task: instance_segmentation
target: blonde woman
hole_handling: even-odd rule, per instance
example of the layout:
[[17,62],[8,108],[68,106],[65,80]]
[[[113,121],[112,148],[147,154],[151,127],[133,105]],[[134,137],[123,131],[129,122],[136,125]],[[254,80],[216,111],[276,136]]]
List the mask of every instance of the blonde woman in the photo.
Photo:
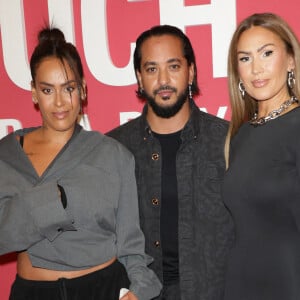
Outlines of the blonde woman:
[[299,133],[300,123],[299,94],[300,49],[299,42],[289,25],[280,17],[271,13],[253,14],[240,23],[233,36],[229,50],[228,75],[232,114],[232,118],[227,138],[227,146],[225,150],[228,168],[223,185],[223,198],[233,217],[236,230],[236,240],[229,259],[226,280],[225,300],[293,300],[300,299],[300,155],[300,137]]

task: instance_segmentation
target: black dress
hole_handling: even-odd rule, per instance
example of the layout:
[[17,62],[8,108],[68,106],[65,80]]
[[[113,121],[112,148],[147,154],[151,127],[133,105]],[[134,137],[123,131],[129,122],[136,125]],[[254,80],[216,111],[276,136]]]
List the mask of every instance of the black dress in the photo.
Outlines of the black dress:
[[229,169],[226,174],[223,186],[223,198],[234,219],[236,231],[236,241],[230,255],[226,278],[225,300],[300,300],[300,294],[300,108],[299,107],[261,126],[254,126],[247,123],[242,126],[237,135],[233,138]]

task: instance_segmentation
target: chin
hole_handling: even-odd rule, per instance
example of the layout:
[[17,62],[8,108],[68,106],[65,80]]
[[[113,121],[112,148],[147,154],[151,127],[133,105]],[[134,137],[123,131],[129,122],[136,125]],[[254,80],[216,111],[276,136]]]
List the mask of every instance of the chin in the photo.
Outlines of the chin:
[[156,101],[156,104],[162,107],[169,107],[175,104],[176,103],[176,99],[168,98],[170,99],[161,99],[161,97],[159,101]]

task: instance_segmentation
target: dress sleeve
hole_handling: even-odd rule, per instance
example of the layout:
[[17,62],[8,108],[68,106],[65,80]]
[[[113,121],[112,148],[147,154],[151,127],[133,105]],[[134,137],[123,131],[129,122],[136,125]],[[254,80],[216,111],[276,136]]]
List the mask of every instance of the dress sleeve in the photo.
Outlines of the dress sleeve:
[[134,159],[131,155],[128,161],[123,160],[124,165],[120,168],[122,183],[117,216],[117,236],[118,258],[121,263],[125,266],[131,283],[130,290],[137,296],[139,300],[146,300],[151,299],[159,295],[162,286],[159,280],[153,271],[146,266],[153,260],[144,252],[145,244],[144,236],[140,228],[139,221],[139,215],[136,183],[134,171]]
[[[53,240],[64,231],[71,230],[75,230],[71,219],[62,205],[56,182],[45,183],[28,189],[19,193],[13,185],[9,186],[5,180],[1,180],[0,185],[0,254],[24,250],[43,239]],[[17,182],[13,184],[16,186]]]

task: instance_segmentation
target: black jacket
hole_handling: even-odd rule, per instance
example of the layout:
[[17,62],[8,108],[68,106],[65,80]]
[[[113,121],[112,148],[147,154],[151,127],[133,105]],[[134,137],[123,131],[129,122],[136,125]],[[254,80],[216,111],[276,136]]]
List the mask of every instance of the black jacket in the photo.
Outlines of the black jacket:
[[[182,142],[177,154],[177,170],[179,214],[178,227],[180,289],[182,300],[219,300],[223,299],[224,275],[228,252],[233,240],[233,224],[228,212],[221,201],[220,188],[225,169],[225,165],[223,152],[225,138],[228,127],[227,122],[214,116],[200,111],[193,101],[190,101],[192,115],[181,133]],[[160,206],[161,184],[161,170],[160,143],[153,135],[146,120],[147,104],[141,116],[111,131],[107,134],[123,144],[134,154],[136,162],[136,174],[138,190],[141,227],[145,235],[146,241],[146,253],[153,257],[155,261],[150,265],[162,282],[162,252],[160,246]]]

